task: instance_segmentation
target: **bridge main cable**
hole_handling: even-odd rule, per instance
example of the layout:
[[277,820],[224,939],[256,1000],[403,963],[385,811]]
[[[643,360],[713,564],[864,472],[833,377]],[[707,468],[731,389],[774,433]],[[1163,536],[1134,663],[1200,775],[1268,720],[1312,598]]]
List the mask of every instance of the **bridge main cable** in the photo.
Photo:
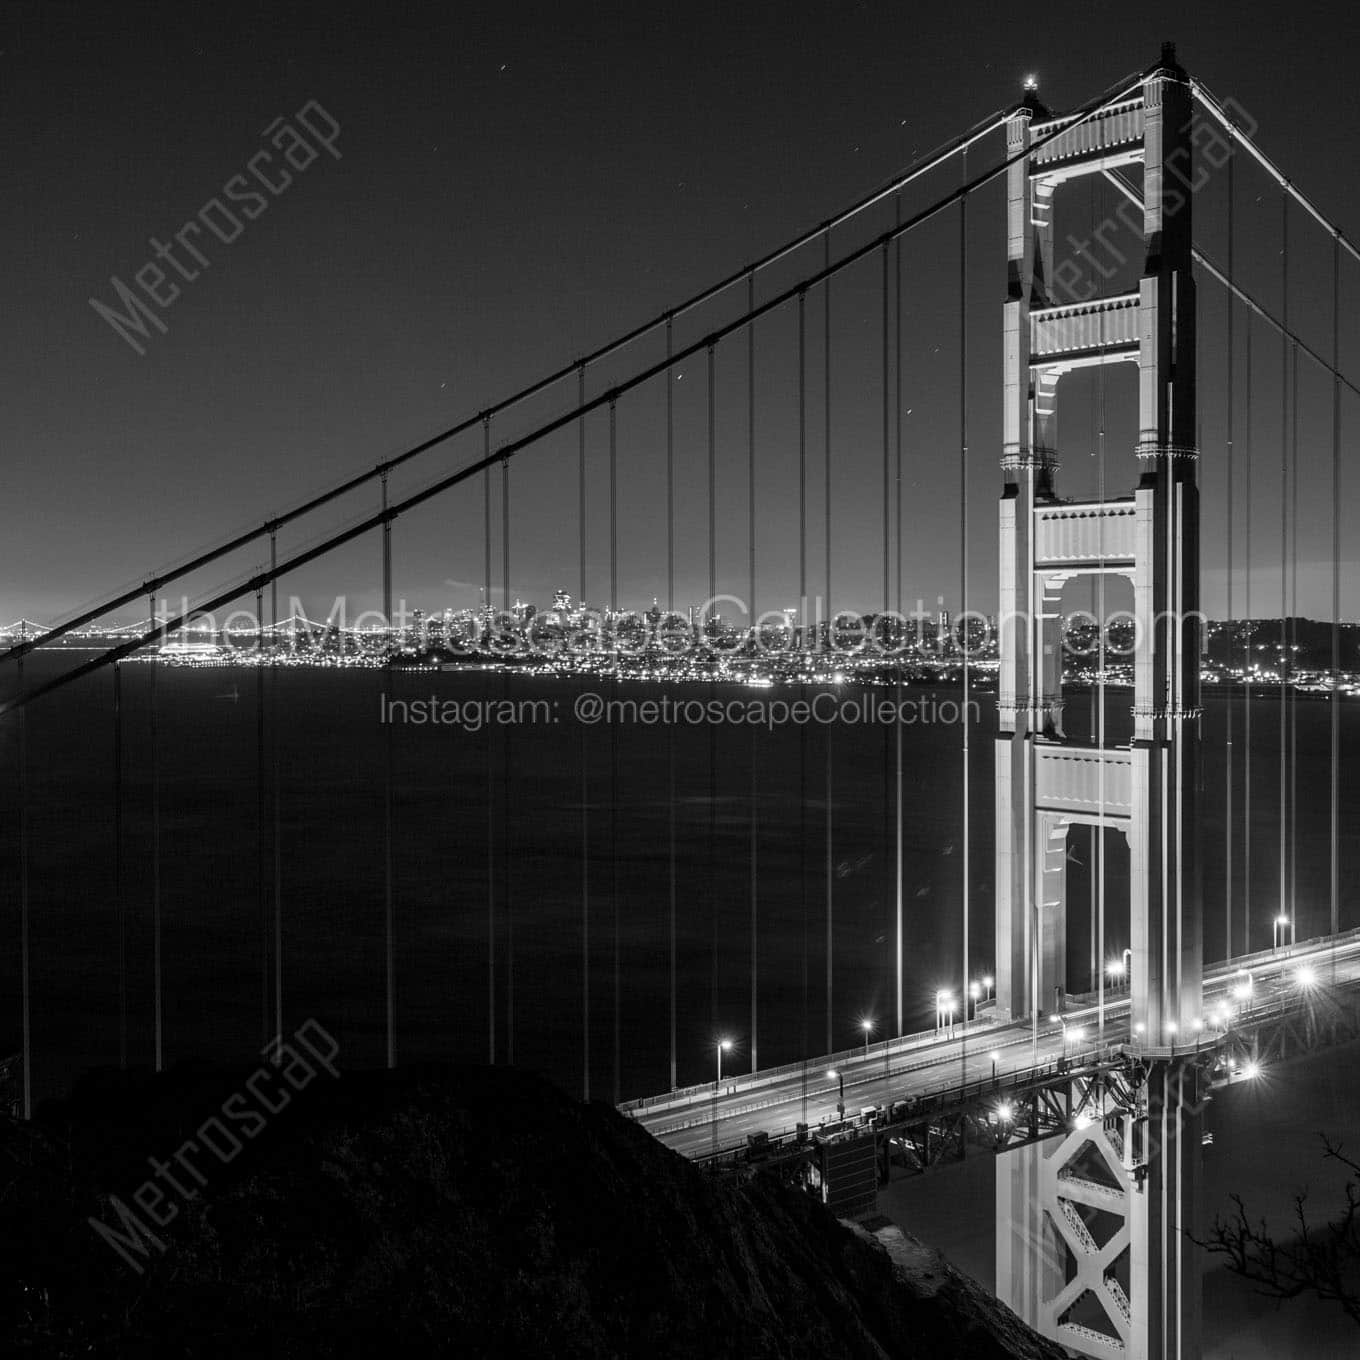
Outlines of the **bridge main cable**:
[[[473,477],[613,401],[625,393],[669,371],[675,363],[690,358],[795,299],[800,295],[940,214],[1050,142],[1067,135],[1108,106],[1130,96],[1159,63],[1110,87],[1021,153],[1004,160],[836,260],[686,346],[577,405],[474,462],[425,486],[407,497],[234,585],[176,616],[25,693],[20,694],[0,708],[2,716],[129,655],[179,629],[198,615],[211,612],[313,561]],[[348,491],[488,418],[486,411],[451,429],[433,437],[344,486]],[[74,619],[30,643],[21,643],[0,656],[0,661],[20,655],[81,625]],[[201,566],[260,536],[250,532],[229,544],[196,560]],[[184,568],[141,586],[127,598],[135,598],[192,568]],[[112,602],[80,617],[85,623],[119,606]],[[270,520],[260,532],[276,532],[281,519]],[[584,361],[577,360],[563,374],[576,373]],[[312,508],[341,491],[314,499]],[[744,270],[732,278],[746,277]]]
[[1353,259],[1360,262],[1360,249],[1345,236],[1337,225],[1330,221],[1321,211],[1284,173],[1274,162],[1231,118],[1223,105],[1200,80],[1192,77],[1190,82],[1192,93],[1229,134],[1231,139],[1241,143],[1250,154],[1290,197],[1322,226]]
[[1018,105],[991,114],[957,138],[938,147],[847,208],[679,304],[492,405],[363,472],[166,571],[156,574],[121,594],[88,608],[32,639],[25,639],[0,653],[0,662],[13,660],[42,645],[50,643],[217,560],[317,510],[498,415],[529,400],[723,294],[731,288],[819,239],[822,235],[899,191],[1002,126]]

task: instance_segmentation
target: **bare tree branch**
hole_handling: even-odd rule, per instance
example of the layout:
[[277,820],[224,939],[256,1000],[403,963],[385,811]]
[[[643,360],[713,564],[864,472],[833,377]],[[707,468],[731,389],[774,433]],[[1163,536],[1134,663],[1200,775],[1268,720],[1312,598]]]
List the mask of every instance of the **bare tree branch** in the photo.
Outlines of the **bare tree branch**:
[[1199,1243],[1209,1254],[1222,1257],[1228,1269],[1254,1284],[1260,1294],[1283,1301],[1308,1294],[1340,1306],[1349,1318],[1360,1327],[1360,1163],[1325,1135],[1320,1135],[1326,1160],[1336,1163],[1348,1173],[1342,1206],[1336,1216],[1319,1225],[1309,1219],[1307,1188],[1294,1197],[1294,1236],[1282,1241],[1271,1232],[1263,1218],[1253,1223],[1240,1196],[1230,1196],[1235,1210],[1229,1218],[1217,1217],[1207,1239]]

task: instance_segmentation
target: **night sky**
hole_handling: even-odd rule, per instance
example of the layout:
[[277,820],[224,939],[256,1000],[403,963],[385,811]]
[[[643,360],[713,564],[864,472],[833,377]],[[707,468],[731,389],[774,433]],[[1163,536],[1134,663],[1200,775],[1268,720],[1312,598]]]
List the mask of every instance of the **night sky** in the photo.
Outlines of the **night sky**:
[[[1349,236],[1360,239],[1360,177],[1354,171],[1357,15],[1333,6],[1226,5],[911,6],[786,3],[775,5],[171,5],[5,4],[1,43],[7,344],[1,356],[8,470],[0,618],[54,618],[377,462],[659,312],[817,222],[1017,95],[1023,75],[1037,72],[1042,99],[1060,111],[1154,61],[1163,39],[1176,39],[1182,64],[1253,117],[1259,141]],[[957,212],[912,235],[904,266],[904,594],[959,602]],[[881,291],[876,259],[836,286],[833,397],[834,603],[873,608],[881,588]],[[154,257],[148,238],[168,239],[310,100],[339,122],[338,159],[322,153],[231,243],[205,242],[209,265],[184,286],[139,356],[90,307]],[[993,608],[1004,247],[995,185],[969,208],[969,604]],[[758,335],[758,607],[789,604],[796,592],[797,476],[789,314]],[[574,432],[513,465],[510,592],[543,603],[554,586],[579,589]],[[620,403],[620,597],[628,605],[665,595],[662,385]],[[475,603],[484,566],[480,484],[398,523],[396,592],[427,608]],[[1297,608],[1321,617],[1330,612],[1330,386],[1301,364]],[[1280,613],[1280,346],[1258,328],[1254,338],[1253,613]],[[681,364],[675,387],[678,473],[676,603],[707,594],[705,366]],[[747,564],[745,338],[718,353],[719,587],[744,593]],[[1201,282],[1206,607],[1224,612],[1223,294]],[[1279,191],[1238,165],[1237,250],[1246,286],[1279,307]],[[1312,343],[1330,350],[1330,243],[1292,212],[1291,311]],[[323,611],[337,591],[371,605],[379,555],[372,540],[284,586]],[[821,300],[809,297],[810,590],[821,589]],[[1064,492],[1091,489],[1099,393],[1092,382],[1063,392]],[[587,594],[601,603],[607,590],[605,421],[590,421]],[[1107,486],[1131,486],[1132,366],[1108,377]],[[1358,373],[1360,265],[1343,269],[1342,360]],[[1083,184],[1070,192],[1058,229],[1080,233],[1118,200]],[[1216,181],[1196,202],[1200,238],[1223,259],[1224,185]],[[476,435],[392,481],[397,495],[475,456]],[[371,491],[285,537],[285,550],[377,507]],[[1351,617],[1360,528],[1343,517],[1343,617]],[[1238,487],[1234,611],[1243,613],[1245,505]],[[760,285],[765,296],[817,265],[819,246]],[[508,438],[566,401],[566,387],[493,435]],[[258,550],[195,580],[203,588],[254,569]],[[694,340],[731,309],[687,321],[676,336]],[[1360,401],[1345,400],[1346,449],[1355,449]],[[1348,453],[1342,503],[1360,493],[1360,471]],[[915,207],[959,182],[946,174],[923,188]],[[999,138],[969,166],[996,163]],[[1238,379],[1238,458],[1246,418]]]

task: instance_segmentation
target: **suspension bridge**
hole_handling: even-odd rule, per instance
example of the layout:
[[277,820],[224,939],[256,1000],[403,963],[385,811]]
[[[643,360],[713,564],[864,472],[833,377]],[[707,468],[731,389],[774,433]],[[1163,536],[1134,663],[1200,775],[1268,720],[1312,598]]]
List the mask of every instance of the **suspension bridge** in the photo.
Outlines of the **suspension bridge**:
[[[941,566],[937,543],[912,556],[913,526],[949,514],[960,607],[995,598],[994,665],[982,666],[963,624],[942,675],[956,690],[957,878],[932,1027],[915,1033],[905,780],[912,756],[902,721],[883,728],[881,817],[875,820],[892,1002],[845,1046],[846,953],[837,949],[838,845],[832,735],[800,731],[798,824],[772,827],[753,736],[741,887],[686,880],[677,848],[676,731],[666,728],[666,817],[647,958],[667,1082],[623,1100],[623,976],[639,952],[619,887],[617,726],[610,727],[611,837],[602,850],[581,729],[580,853],[571,888],[580,916],[579,1079],[588,1097],[612,1071],[614,1102],[675,1149],[720,1169],[772,1166],[816,1184],[840,1213],[864,1212],[882,1179],[981,1150],[996,1158],[998,1293],[1032,1325],[1083,1355],[1187,1358],[1199,1353],[1198,1188],[1202,1108],[1215,1082],[1251,1079],[1266,1060],[1357,1034],[1360,944],[1343,911],[1341,586],[1343,402],[1360,393],[1342,366],[1342,272],[1360,253],[1255,142],[1246,120],[1180,67],[1172,50],[1071,112],[1053,115],[1034,89],[851,206],[658,317],[372,468],[39,631],[27,623],[5,654],[18,789],[13,840],[19,941],[19,1112],[30,1117],[43,1046],[32,1019],[34,707],[110,676],[112,899],[118,926],[118,1060],[129,1063],[128,917],[135,905],[149,915],[152,1065],[168,1061],[163,939],[166,800],[157,688],[167,645],[232,607],[255,607],[253,805],[261,1037],[282,1033],[303,946],[288,931],[286,789],[275,686],[282,582],[375,538],[384,633],[383,703],[404,683],[394,620],[394,537],[431,507],[457,506],[465,529],[444,546],[456,557],[481,548],[473,654],[517,684],[494,640],[519,626],[511,594],[534,550],[515,530],[534,485],[511,471],[539,457],[576,475],[552,489],[584,599],[605,594],[588,670],[619,694],[627,628],[625,542],[677,621],[689,546],[704,543],[707,597],[688,636],[708,680],[769,682],[761,659],[771,634],[782,642],[778,685],[808,696],[835,663],[904,699],[905,578]],[[514,1062],[530,1015],[522,974],[536,903],[512,865],[534,834],[513,820],[511,741],[524,762],[531,738],[506,734],[499,776],[488,763],[484,826],[465,839],[483,866],[485,1059]],[[1306,555],[1328,549],[1331,656],[1326,672],[1329,820],[1325,882],[1299,844],[1298,690],[1293,673],[1302,516]],[[1264,679],[1243,641],[1244,688],[1224,699],[1226,766],[1221,790],[1204,783],[1202,556],[1211,524],[1228,625],[1252,620],[1263,589],[1262,524],[1278,527],[1279,663]],[[394,1066],[405,1031],[395,733],[387,724],[380,802],[382,1057]],[[148,668],[145,845],[137,848],[136,903],[124,815],[131,784],[123,682],[132,663]],[[681,945],[690,911],[712,926],[711,1031],[701,1053],[683,1052]],[[1264,845],[1254,810],[1252,694],[1278,697],[1278,845]],[[1097,626],[1088,719],[1064,692],[1065,619],[1077,584],[1089,589]],[[1279,200],[1278,298],[1240,259],[1261,251],[1258,211],[1245,246],[1234,213],[1249,173]],[[797,860],[798,977],[773,975],[772,842]],[[719,919],[742,939],[745,1071],[734,1072],[731,1007],[719,1017]],[[146,624],[50,674],[38,653],[144,605]],[[1075,838],[1090,845],[1090,910],[1079,958],[1066,884]],[[1116,598],[1135,628],[1130,690],[1117,686],[1105,623]],[[655,631],[643,649],[652,680],[696,679]],[[1000,398],[999,447],[978,441],[975,404]],[[1058,437],[1057,414],[1089,401],[1088,435]],[[1222,860],[1201,853],[1207,801],[1224,826]],[[801,1037],[771,1020],[781,993],[797,997]],[[1058,224],[1078,222],[1084,185],[1089,231],[1075,255]],[[622,508],[642,498],[661,512],[639,533]],[[1212,203],[1223,240],[1202,240],[1194,222]],[[715,602],[735,600],[747,622],[718,627]],[[326,520],[361,495],[377,501],[337,526]],[[1059,449],[1084,492],[1062,496]],[[769,482],[780,485],[782,511],[763,523]],[[713,1060],[713,1080],[681,1082],[681,1072]],[[977,348],[999,361],[979,383]],[[1097,220],[1094,184],[1115,206]],[[1302,460],[1321,474],[1300,489]]]

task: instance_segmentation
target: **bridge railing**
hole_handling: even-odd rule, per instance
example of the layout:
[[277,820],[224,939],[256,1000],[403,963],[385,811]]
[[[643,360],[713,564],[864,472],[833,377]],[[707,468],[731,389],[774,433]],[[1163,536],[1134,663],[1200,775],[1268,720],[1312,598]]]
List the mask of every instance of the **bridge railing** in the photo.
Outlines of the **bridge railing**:
[[[867,1047],[862,1044],[830,1054],[747,1073],[724,1077],[720,1088],[716,1081],[702,1082],[653,1096],[641,1097],[622,1103],[618,1108],[625,1113],[659,1112],[672,1105],[682,1105],[712,1095],[716,1089],[728,1095],[757,1090],[803,1072],[852,1065],[861,1068],[879,1059],[932,1046],[946,1038],[941,1030],[931,1030],[872,1042]],[[961,1040],[983,1033],[994,1033],[998,1024],[991,1015],[975,1017],[967,1031],[961,1024],[950,1038]]]

